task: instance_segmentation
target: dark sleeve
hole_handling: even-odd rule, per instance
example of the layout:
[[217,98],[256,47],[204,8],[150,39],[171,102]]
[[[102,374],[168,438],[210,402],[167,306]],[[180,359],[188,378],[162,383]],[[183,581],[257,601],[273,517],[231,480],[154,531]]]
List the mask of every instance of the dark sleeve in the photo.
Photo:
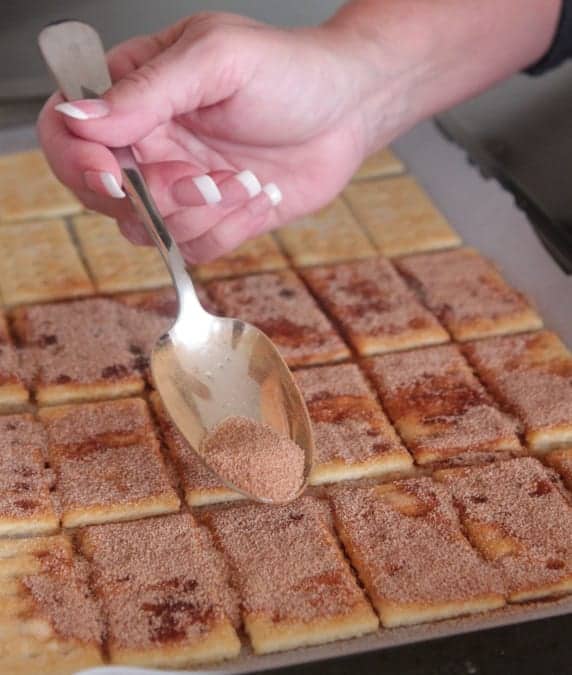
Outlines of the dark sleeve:
[[538,75],[558,66],[567,59],[572,57],[572,0],[563,0],[561,13],[555,35],[552,43],[546,54],[538,61],[530,66],[525,72],[532,75]]

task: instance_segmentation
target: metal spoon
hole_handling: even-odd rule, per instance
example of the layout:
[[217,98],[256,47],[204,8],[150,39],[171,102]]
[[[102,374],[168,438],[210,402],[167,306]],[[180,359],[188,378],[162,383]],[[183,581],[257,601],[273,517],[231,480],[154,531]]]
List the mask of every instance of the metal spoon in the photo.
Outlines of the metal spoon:
[[[178,317],[169,332],[160,338],[151,353],[151,368],[154,381],[168,414],[191,446],[208,467],[208,463],[201,451],[203,440],[208,432],[228,416],[244,416],[267,424],[280,434],[294,440],[305,452],[303,480],[295,497],[305,488],[311,468],[314,445],[311,424],[303,398],[285,362],[272,342],[258,328],[236,319],[215,317],[204,310],[199,301],[179,249],[171,237],[156,207],[130,147],[112,149],[122,170],[123,185],[136,212],[154,241],[170,271],[179,301]],[[75,21],[64,21],[44,27],[39,36],[40,49],[64,96],[69,100],[101,96],[111,85],[103,47],[97,32],[87,24]],[[271,501],[261,495],[252,494],[223,475],[218,476],[229,488],[261,501]]]

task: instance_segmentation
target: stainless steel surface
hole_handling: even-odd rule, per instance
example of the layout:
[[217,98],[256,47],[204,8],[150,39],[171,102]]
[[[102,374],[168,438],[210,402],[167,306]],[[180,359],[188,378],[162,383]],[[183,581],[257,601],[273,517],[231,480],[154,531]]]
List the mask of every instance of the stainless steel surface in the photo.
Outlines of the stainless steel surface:
[[[231,416],[243,416],[268,424],[280,434],[291,438],[306,452],[303,480],[293,498],[305,488],[311,468],[314,447],[311,424],[304,400],[286,364],[272,342],[258,329],[239,320],[217,317],[206,312],[200,303],[180,252],[162,220],[130,148],[112,149],[122,170],[123,184],[134,208],[160,252],[170,272],[177,292],[179,307],[178,317],[169,332],[161,337],[151,354],[151,368],[156,387],[170,416],[192,447],[208,466],[208,460],[202,452],[202,442],[208,432],[220,422]],[[86,24],[70,21],[43,28],[39,38],[40,47],[48,65],[66,98],[71,100],[104,93],[111,85],[102,44],[95,30]],[[229,476],[219,475],[224,483],[233,489],[260,501],[270,501],[236,484]]]

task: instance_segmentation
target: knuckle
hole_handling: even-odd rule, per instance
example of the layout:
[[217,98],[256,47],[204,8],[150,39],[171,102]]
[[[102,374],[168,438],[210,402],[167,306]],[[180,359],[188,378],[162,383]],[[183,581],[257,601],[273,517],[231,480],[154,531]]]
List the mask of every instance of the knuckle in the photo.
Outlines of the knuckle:
[[120,81],[121,87],[130,89],[132,93],[136,94],[146,92],[151,88],[152,88],[157,78],[157,69],[153,62],[148,62],[139,68],[126,73]]
[[205,11],[192,16],[187,26],[186,33],[191,42],[195,44],[200,43],[219,47],[223,47],[226,39],[235,31],[235,27],[231,21],[233,15],[220,12],[213,12]]
[[230,228],[222,226],[215,227],[214,227],[208,232],[209,247],[213,250],[215,250],[221,254],[232,248],[232,237],[228,236]]

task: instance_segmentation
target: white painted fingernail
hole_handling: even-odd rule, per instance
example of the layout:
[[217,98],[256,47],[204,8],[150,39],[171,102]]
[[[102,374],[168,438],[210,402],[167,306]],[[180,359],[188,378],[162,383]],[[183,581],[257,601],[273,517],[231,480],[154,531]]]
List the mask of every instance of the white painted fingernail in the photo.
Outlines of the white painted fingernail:
[[100,178],[103,185],[109,195],[114,198],[124,198],[126,194],[121,187],[112,173],[108,172],[100,172]]
[[101,118],[110,114],[110,106],[105,100],[99,99],[87,99],[71,102],[62,102],[53,107],[55,110],[71,118],[79,120],[87,120]]
[[278,205],[282,200],[282,194],[278,186],[274,183],[268,183],[262,187],[262,191],[266,193],[272,204],[274,206]]
[[239,173],[235,176],[236,180],[241,183],[246,190],[250,198],[254,197],[260,193],[262,189],[260,182],[256,176],[252,171],[248,170],[244,170]]
[[192,178],[193,182],[205,200],[206,204],[215,204],[221,201],[222,197],[220,190],[214,180],[206,174]]
[[89,119],[89,116],[83,111],[77,107],[70,103],[66,102],[65,103],[61,103],[54,106],[55,110],[65,115],[74,119],[83,120]]

